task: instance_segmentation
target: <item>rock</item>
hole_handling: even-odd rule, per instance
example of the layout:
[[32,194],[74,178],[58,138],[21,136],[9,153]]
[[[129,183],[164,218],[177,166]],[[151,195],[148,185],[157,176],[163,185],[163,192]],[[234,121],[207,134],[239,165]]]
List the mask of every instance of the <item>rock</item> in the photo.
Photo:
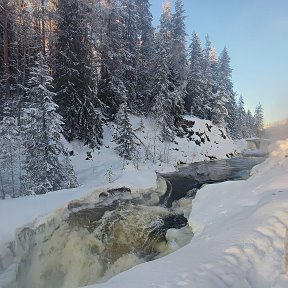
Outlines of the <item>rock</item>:
[[212,125],[208,125],[208,123],[206,123],[206,126],[209,132],[211,132]]
[[108,197],[119,196],[124,194],[125,193],[131,193],[131,189],[127,187],[119,187],[121,188],[116,188],[110,189],[101,193],[100,192],[99,199],[102,199]]
[[188,220],[183,216],[185,215],[182,214],[178,215],[171,215],[163,219],[164,225],[160,228],[166,231],[169,229],[173,228],[176,229],[181,229],[181,228],[186,226],[188,222]]

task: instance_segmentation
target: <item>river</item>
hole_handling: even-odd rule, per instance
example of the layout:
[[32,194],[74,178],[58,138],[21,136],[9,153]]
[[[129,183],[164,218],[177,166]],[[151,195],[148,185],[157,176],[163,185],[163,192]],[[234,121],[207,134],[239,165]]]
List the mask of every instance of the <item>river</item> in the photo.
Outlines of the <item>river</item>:
[[98,203],[91,203],[73,202],[68,206],[65,219],[56,225],[48,237],[39,237],[45,228],[40,231],[29,231],[29,236],[21,237],[21,244],[28,248],[20,264],[16,281],[8,287],[15,288],[72,288],[102,282],[121,272],[141,263],[162,257],[189,243],[193,236],[193,232],[187,221],[192,208],[192,199],[203,185],[231,180],[247,179],[252,167],[262,162],[265,158],[232,158],[234,159],[194,163],[180,167],[176,172],[160,175],[167,181],[167,191],[161,194],[157,191],[135,194],[130,192],[129,188],[114,189],[102,194]]

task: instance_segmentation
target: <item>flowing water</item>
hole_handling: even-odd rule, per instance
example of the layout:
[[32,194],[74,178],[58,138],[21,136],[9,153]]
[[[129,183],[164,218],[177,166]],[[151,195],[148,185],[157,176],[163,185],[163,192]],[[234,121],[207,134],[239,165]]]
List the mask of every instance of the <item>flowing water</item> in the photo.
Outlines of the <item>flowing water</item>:
[[[105,281],[113,276],[138,264],[163,256],[188,243],[192,237],[192,231],[182,210],[178,207],[171,209],[157,205],[155,191],[144,195],[131,193],[123,190],[114,192],[110,195],[102,198],[100,202],[94,204],[77,202],[68,207],[69,212],[67,217],[63,220],[45,240],[39,243],[37,233],[29,233],[33,236],[26,237],[32,244],[27,245],[30,251],[21,263],[16,282],[10,287],[25,288],[67,288],[72,288]],[[191,208],[191,200],[189,204],[189,212]]]
[[173,202],[184,197],[194,197],[199,189],[204,185],[232,180],[244,180],[249,178],[251,169],[265,160],[265,157],[251,157],[249,158],[236,158],[206,162],[200,162],[184,165],[175,172],[162,175],[166,180],[168,188],[165,194],[161,198],[161,203],[167,207],[171,207]]
[[74,202],[69,205],[62,220],[55,223],[45,237],[40,237],[47,227],[35,231],[31,229],[23,230],[18,237],[21,246],[25,247],[25,253],[19,266],[16,282],[10,285],[11,288],[72,288],[102,282],[121,272],[141,263],[161,257],[187,244],[191,241],[193,234],[187,220],[191,211],[192,198],[203,184],[248,178],[251,168],[255,165],[263,161],[263,158],[237,158],[233,159],[189,164],[181,168],[176,172],[162,175],[168,183],[166,193],[161,193],[154,191],[142,194],[135,194],[124,188],[103,193],[98,203],[90,203]]

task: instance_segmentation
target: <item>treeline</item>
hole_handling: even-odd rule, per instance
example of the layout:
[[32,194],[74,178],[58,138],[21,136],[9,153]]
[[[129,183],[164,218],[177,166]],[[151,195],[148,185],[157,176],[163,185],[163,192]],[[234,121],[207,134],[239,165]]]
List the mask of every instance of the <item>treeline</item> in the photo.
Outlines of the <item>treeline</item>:
[[106,120],[118,121],[117,150],[124,158],[130,159],[133,143],[127,140],[127,132],[133,139],[133,133],[127,114],[131,113],[155,118],[162,141],[172,141],[177,133],[182,114],[188,113],[204,119],[212,120],[216,124],[227,129],[231,138],[241,138],[260,134],[263,127],[263,112],[260,104],[253,115],[244,109],[242,97],[237,103],[231,75],[230,59],[226,48],[221,51],[219,58],[208,37],[204,49],[197,33],[193,34],[190,49],[186,49],[185,13],[182,1],[176,0],[173,14],[169,1],[165,1],[158,29],[153,28],[149,0],[0,0],[0,131],[1,135],[0,144],[0,187],[3,198],[7,194],[14,196],[25,194],[29,191],[40,193],[63,188],[76,186],[77,182],[66,150],[61,139],[62,135],[69,141],[80,139],[93,150],[101,146],[103,137],[102,124]]

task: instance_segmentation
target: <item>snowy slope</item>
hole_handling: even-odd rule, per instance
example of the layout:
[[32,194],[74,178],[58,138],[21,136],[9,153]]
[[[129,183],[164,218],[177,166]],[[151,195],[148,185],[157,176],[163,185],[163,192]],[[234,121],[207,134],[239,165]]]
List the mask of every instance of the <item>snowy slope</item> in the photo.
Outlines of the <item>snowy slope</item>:
[[241,288],[248,287],[262,288],[267,287],[288,287],[288,274],[284,274],[284,239],[288,224],[288,139],[272,147],[271,157],[263,163],[254,168],[252,177],[245,181],[228,182],[206,186],[199,191],[193,203],[193,208],[189,220],[195,234],[190,244],[182,248],[174,253],[156,261],[142,264],[128,271],[116,276],[106,283],[89,287],[105,288],[134,287],[142,288],[153,287],[173,288],[178,287],[212,288],[237,287]]

